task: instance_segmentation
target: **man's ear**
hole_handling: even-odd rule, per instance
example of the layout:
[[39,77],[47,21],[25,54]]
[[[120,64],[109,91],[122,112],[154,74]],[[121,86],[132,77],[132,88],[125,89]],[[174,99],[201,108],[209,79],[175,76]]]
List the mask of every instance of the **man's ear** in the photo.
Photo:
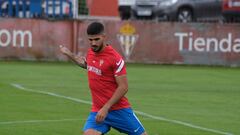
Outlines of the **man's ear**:
[[106,34],[104,32],[102,35],[103,39],[106,39]]

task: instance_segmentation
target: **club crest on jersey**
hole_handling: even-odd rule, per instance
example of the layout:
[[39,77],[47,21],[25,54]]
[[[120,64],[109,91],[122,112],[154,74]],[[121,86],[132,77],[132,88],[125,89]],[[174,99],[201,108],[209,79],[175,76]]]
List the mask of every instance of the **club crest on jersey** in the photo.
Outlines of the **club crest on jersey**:
[[120,34],[117,35],[118,40],[120,43],[121,47],[126,59],[128,60],[138,39],[139,35],[135,34],[136,32],[136,31],[135,27],[128,23],[124,25],[120,28]]
[[99,66],[102,66],[104,62],[105,61],[101,59],[99,63]]

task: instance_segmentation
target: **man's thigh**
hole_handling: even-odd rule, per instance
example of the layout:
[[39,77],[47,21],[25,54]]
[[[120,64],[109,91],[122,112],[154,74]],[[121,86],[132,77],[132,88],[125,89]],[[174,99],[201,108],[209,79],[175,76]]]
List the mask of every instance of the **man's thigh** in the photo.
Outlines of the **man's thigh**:
[[110,129],[110,126],[103,122],[101,123],[97,123],[95,118],[97,113],[95,112],[91,112],[89,115],[89,116],[85,124],[83,130],[85,134],[86,131],[86,135],[89,135],[89,131],[91,133],[96,133],[94,132],[99,133],[95,135],[99,135],[100,132],[100,135],[103,134],[107,133]]
[[113,111],[110,111],[106,119],[105,118],[105,123],[109,125],[114,128],[120,132],[125,133],[129,135],[140,135],[144,133],[145,131],[144,127],[135,115],[132,109],[130,108],[126,108],[124,109],[117,110]]

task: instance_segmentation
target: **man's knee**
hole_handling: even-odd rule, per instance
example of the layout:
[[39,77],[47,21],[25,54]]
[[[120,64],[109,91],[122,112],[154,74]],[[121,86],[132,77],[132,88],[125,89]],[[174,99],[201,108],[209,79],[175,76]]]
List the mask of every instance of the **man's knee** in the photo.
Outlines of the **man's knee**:
[[149,135],[145,132],[140,135]]
[[83,135],[102,135],[102,133],[96,130],[92,129],[87,129],[86,132],[85,130]]

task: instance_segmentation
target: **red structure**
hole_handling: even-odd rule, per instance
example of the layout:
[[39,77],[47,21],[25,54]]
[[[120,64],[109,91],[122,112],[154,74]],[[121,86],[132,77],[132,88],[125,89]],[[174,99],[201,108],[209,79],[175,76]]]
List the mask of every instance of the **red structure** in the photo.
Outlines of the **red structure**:
[[88,5],[89,9],[89,14],[92,16],[118,16],[118,4],[117,0],[87,0]]
[[[234,24],[204,23],[161,23],[138,21],[104,21],[107,36],[108,34],[108,43],[124,56],[126,62],[141,63],[153,63],[205,65],[240,66],[240,24]],[[59,45],[64,45],[77,54],[85,56],[89,47],[89,43],[86,37],[86,29],[90,22],[74,20],[70,21],[58,21],[50,22],[46,20],[32,19],[5,19],[0,22],[0,59],[29,60],[49,60],[53,61],[57,60],[67,60],[67,58],[59,52]]]

